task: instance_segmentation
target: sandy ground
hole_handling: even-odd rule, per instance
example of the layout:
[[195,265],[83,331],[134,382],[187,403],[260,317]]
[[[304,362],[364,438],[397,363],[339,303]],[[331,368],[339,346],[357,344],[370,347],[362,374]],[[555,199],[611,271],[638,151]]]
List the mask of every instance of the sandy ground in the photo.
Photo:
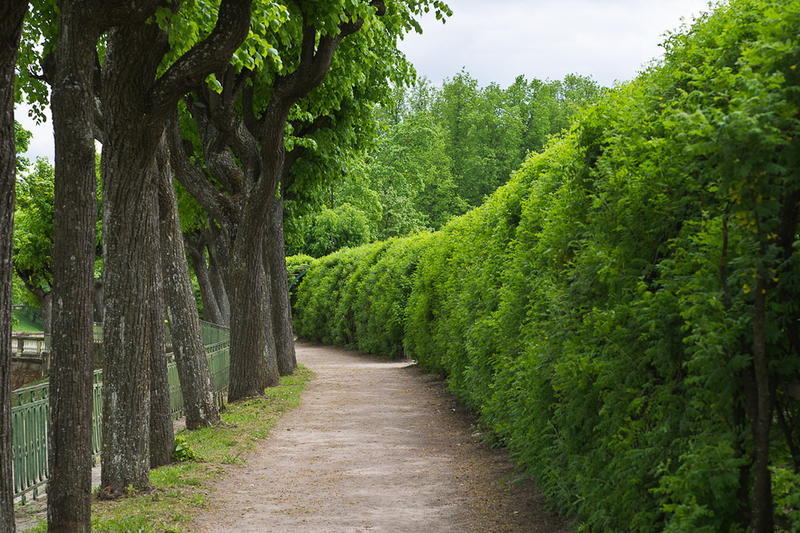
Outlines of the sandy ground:
[[316,377],[308,386],[300,406],[284,415],[258,450],[241,466],[232,467],[209,498],[210,508],[197,517],[190,531],[219,532],[569,532],[567,521],[546,511],[543,498],[529,482],[513,482],[517,477],[505,453],[483,444],[468,415],[444,389],[443,383],[406,362],[391,362],[327,346],[298,344],[298,360],[316,373]]

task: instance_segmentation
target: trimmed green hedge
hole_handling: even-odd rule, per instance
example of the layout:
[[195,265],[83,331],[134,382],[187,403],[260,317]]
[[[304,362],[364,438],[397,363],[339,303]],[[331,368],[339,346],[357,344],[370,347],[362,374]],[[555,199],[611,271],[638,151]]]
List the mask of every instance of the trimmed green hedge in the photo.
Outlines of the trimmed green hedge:
[[453,392],[474,409],[563,512],[578,514],[587,531],[745,531],[753,508],[748,499],[758,474],[753,425],[763,398],[769,401],[771,481],[776,529],[800,531],[800,403],[793,391],[800,386],[800,269],[797,252],[800,191],[800,2],[793,0],[734,0],[668,41],[666,59],[584,112],[571,130],[528,159],[515,176],[480,207],[453,221],[440,231],[343,250],[315,261],[300,286],[295,312],[297,333],[302,337],[392,356],[405,355],[446,376]]

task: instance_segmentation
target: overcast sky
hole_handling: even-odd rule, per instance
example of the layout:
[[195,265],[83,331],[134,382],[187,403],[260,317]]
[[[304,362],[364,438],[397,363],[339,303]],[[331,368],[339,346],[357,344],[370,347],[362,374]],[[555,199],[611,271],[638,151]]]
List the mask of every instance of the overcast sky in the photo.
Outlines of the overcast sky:
[[[588,74],[604,85],[632,79],[643,66],[661,55],[660,45],[666,32],[675,29],[707,9],[708,0],[448,0],[454,14],[444,25],[431,15],[422,21],[424,33],[409,35],[400,46],[416,67],[419,74],[438,84],[464,67],[484,85],[494,81],[506,86],[520,73],[529,78],[558,79],[569,73]],[[37,127],[27,116],[25,107],[17,110],[17,120],[35,133],[27,157],[45,156],[53,158],[53,140],[49,122]]]

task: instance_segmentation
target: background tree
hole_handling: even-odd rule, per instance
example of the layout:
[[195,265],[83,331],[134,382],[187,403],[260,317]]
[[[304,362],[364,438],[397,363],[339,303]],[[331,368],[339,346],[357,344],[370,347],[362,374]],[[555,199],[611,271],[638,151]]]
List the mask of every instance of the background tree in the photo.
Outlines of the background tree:
[[17,197],[15,217],[13,257],[14,270],[42,312],[45,333],[51,333],[52,301],[51,294],[52,284],[53,209],[54,205],[54,169],[46,159],[40,158],[36,162],[32,170],[17,180]]
[[[190,109],[203,135],[204,160],[215,177],[210,183],[201,170],[186,168],[187,154],[181,154],[182,142],[173,138],[172,150],[177,156],[176,171],[186,188],[217,221],[230,240],[219,244],[224,245],[232,314],[231,379],[230,399],[261,393],[266,385],[276,382],[278,371],[270,332],[257,317],[269,314],[268,286],[262,249],[270,213],[269,204],[275,196],[285,170],[286,150],[295,148],[292,136],[285,140],[285,129],[290,126],[289,133],[310,127],[353,90],[365,70],[380,65],[388,73],[398,64],[396,41],[398,36],[412,26],[413,17],[421,11],[423,4],[367,2],[352,4],[332,2],[323,9],[311,9],[306,3],[290,4],[284,34],[284,49],[275,53],[281,62],[267,61],[254,70],[237,71],[250,60],[241,56],[221,79],[222,94],[217,97],[207,91]],[[240,197],[239,209],[218,188],[224,187],[226,194]],[[385,56],[375,53],[377,46],[387,50]],[[236,160],[226,150],[230,145]],[[392,14],[384,21],[383,14]]]
[[483,88],[464,70],[437,88],[422,79],[407,89],[395,87],[392,100],[376,110],[377,131],[373,142],[350,152],[345,169],[327,168],[326,190],[301,203],[292,202],[289,207],[290,230],[288,237],[290,253],[315,253],[321,249],[330,250],[330,244],[319,245],[317,226],[327,223],[337,206],[349,204],[369,220],[372,237],[382,239],[442,227],[447,220],[479,204],[485,196],[504,183],[528,154],[542,149],[548,137],[565,129],[576,113],[603,92],[590,78],[570,75],[559,81],[527,80],[521,76],[505,89],[494,83]]
[[219,412],[214,398],[210,372],[200,329],[199,316],[189,275],[175,192],[172,181],[172,175],[166,141],[159,146],[158,161],[159,172],[158,193],[158,206],[161,258],[160,265],[164,279],[163,290],[172,342],[172,350],[176,363],[184,404],[186,427],[192,429],[219,423]]

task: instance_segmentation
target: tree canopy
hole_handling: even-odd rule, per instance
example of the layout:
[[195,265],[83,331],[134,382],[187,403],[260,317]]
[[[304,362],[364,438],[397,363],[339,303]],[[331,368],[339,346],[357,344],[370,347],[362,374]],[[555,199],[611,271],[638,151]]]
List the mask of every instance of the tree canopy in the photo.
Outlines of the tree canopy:
[[397,86],[381,107],[375,109],[375,138],[369,145],[356,145],[347,159],[339,159],[338,168],[314,168],[316,173],[330,176],[320,192],[299,202],[293,200],[289,207],[290,253],[312,253],[329,247],[318,242],[316,214],[304,215],[310,206],[324,205],[326,218],[342,204],[349,204],[370,221],[370,231],[361,233],[365,240],[372,237],[380,239],[440,228],[450,219],[479,204],[485,196],[504,183],[529,153],[541,150],[549,136],[562,131],[581,108],[594,101],[603,92],[592,79],[571,75],[560,81],[528,80],[521,76],[505,89],[494,83],[482,88],[466,71],[461,71],[438,88],[423,79],[407,88]]

